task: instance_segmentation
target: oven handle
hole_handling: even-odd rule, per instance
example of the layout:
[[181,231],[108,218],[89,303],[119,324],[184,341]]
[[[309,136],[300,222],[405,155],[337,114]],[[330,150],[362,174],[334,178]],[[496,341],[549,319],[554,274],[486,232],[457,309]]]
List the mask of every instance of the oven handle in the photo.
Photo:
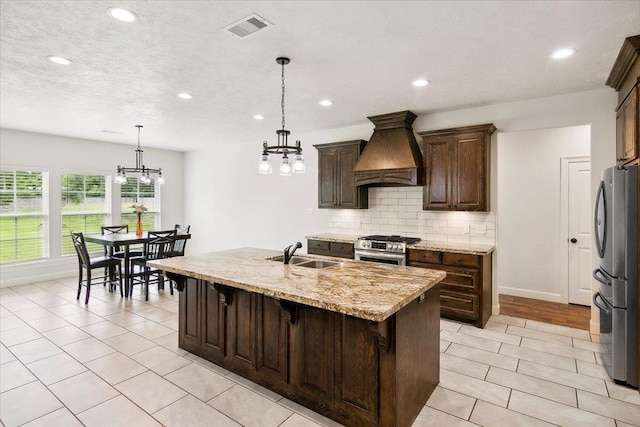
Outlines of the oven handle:
[[[595,306],[602,310],[608,315],[610,314],[611,310],[609,307],[609,305],[612,309],[614,307],[603,297],[602,296],[600,292],[596,292],[593,296],[593,302]],[[600,304],[599,301],[603,301]]]
[[375,258],[386,259],[397,260],[401,260],[405,259],[406,255],[404,254],[390,254],[381,252],[361,250],[357,250],[353,253],[357,256],[365,256]]

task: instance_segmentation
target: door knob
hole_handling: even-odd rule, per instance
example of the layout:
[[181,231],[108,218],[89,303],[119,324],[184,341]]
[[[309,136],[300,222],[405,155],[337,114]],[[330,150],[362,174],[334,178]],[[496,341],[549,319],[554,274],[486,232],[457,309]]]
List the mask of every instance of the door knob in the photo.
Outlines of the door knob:
[[577,244],[577,240],[576,238],[572,238],[571,237],[570,242],[575,244],[576,242]]

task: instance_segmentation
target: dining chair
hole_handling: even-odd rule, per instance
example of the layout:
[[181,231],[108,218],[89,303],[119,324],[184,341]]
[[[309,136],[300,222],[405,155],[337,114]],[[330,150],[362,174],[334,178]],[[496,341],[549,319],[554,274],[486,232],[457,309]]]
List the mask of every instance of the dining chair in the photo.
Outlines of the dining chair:
[[[148,301],[149,291],[149,286],[151,282],[151,277],[155,275],[159,290],[165,279],[160,270],[153,268],[148,265],[149,261],[168,258],[172,251],[176,240],[176,230],[156,231],[148,231],[149,242],[145,243],[143,256],[131,259],[131,269],[130,273],[133,280],[130,289],[130,297],[133,293],[133,288],[135,284],[140,284],[144,286],[145,292],[145,301]],[[169,284],[171,295],[173,295],[173,287]],[[136,266],[138,271],[136,273]]]
[[[175,241],[174,246],[168,257],[184,256],[187,239],[177,237]],[[175,224],[175,228],[177,236],[184,234],[189,234],[190,230],[190,225],[185,225]]]
[[[71,236],[78,259],[79,267],[79,277],[77,295],[76,300],[80,298],[81,291],[83,284],[87,288],[86,293],[85,304],[88,304],[93,279],[100,279],[103,284],[110,283],[110,288],[116,285],[120,287],[120,295],[123,296],[122,277],[122,272],[120,260],[109,256],[91,258],[88,252],[84,238],[83,233],[79,232],[77,233],[71,232]],[[92,277],[92,270],[97,268],[113,269],[114,272],[117,271],[118,280],[116,283],[114,277],[110,274],[106,274],[102,276]],[[83,274],[86,270],[86,280],[83,280]]]

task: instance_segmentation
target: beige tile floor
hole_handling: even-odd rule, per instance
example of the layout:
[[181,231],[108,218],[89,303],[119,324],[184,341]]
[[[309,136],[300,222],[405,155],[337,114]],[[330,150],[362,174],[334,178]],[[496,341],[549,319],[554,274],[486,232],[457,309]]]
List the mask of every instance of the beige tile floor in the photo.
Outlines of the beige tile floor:
[[[148,303],[141,298],[137,288],[133,299],[124,299],[95,285],[88,307],[75,300],[75,277],[0,289],[0,418],[3,426],[194,426],[338,426],[334,422],[177,347],[177,295],[153,292]],[[616,385],[609,381],[602,366],[597,344],[591,342],[589,332],[505,316],[493,316],[484,330],[445,320],[441,322],[441,368],[440,383],[415,422],[413,426],[618,426],[640,426],[640,396],[637,391]]]

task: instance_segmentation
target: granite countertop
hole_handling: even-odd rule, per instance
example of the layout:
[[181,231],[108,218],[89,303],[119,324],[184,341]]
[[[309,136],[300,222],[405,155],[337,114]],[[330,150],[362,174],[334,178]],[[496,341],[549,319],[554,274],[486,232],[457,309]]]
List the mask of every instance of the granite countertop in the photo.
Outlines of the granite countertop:
[[310,240],[317,240],[335,242],[345,243],[349,243],[353,244],[356,239],[364,235],[337,234],[339,233],[322,233],[313,235],[305,236],[305,239]]
[[[410,249],[429,250],[456,253],[478,255],[486,255],[494,251],[495,246],[491,245],[459,243],[450,243],[425,240],[422,240],[416,244],[406,245]],[[304,237],[307,239],[329,241],[347,243],[352,243],[361,235],[355,235],[332,233],[323,233]]]
[[241,248],[200,255],[170,258],[148,262],[150,266],[186,276],[218,283],[240,289],[349,315],[377,322],[382,321],[392,315],[440,282],[447,275],[443,271],[411,267],[403,267],[310,255],[303,255],[310,258],[339,261],[338,265],[320,269],[314,269],[272,261],[266,258],[282,255],[281,251],[252,248]]

